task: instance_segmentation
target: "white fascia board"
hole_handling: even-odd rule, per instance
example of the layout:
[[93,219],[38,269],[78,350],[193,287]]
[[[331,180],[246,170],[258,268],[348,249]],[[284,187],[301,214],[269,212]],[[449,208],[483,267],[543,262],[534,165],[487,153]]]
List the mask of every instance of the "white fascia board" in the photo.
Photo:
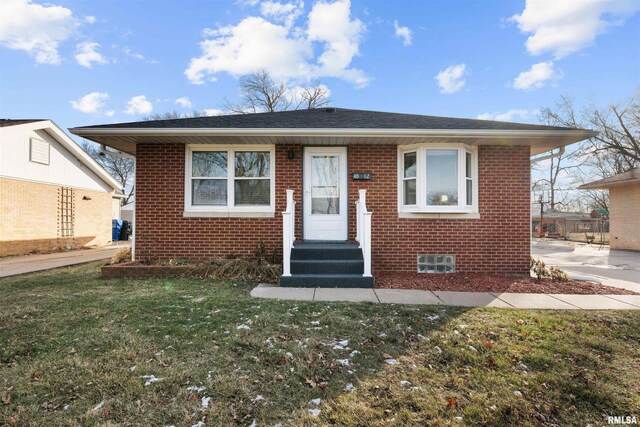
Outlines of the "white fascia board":
[[30,123],[32,130],[46,130],[66,149],[75,157],[77,158],[86,166],[115,191],[122,191],[122,185],[109,174],[72,139],[58,126],[51,120]]

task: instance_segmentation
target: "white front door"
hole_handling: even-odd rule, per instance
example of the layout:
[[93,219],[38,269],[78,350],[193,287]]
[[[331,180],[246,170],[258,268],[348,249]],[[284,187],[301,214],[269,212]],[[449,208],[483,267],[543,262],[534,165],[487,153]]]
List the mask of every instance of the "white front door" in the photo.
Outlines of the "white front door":
[[305,240],[329,240],[336,241],[347,240],[348,235],[347,210],[348,206],[347,151],[346,147],[305,147],[304,151],[303,208],[303,236]]

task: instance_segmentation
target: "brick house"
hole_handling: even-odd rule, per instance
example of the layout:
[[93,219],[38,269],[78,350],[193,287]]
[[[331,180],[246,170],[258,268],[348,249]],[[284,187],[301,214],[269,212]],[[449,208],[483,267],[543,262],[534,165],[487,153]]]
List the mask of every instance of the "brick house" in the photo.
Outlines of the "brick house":
[[78,146],[66,133],[50,120],[15,120],[1,119],[0,124],[0,256],[13,255],[35,252],[49,252],[62,249],[104,245],[111,241],[111,221],[113,216],[119,212],[120,201],[123,196],[120,184]]
[[585,130],[512,123],[332,108],[319,109],[126,123],[73,128],[71,132],[117,150],[136,155],[135,258],[142,259],[182,258],[195,261],[234,255],[251,255],[261,244],[283,261],[282,285],[313,286],[371,286],[376,271],[433,272],[486,272],[504,274],[528,274],[530,249],[529,220],[530,156],[588,138],[595,133]]
[[580,186],[579,189],[588,190],[609,190],[609,197],[610,249],[640,250],[640,167],[626,172]]

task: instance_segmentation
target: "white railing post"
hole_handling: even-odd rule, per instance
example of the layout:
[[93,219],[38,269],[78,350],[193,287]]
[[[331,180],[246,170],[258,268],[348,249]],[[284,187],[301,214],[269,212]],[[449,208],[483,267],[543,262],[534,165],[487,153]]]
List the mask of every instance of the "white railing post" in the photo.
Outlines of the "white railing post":
[[359,243],[360,248],[362,249],[364,261],[364,272],[363,276],[368,277],[372,277],[371,270],[371,217],[372,213],[368,211],[366,204],[366,190],[362,188],[359,192],[359,199],[356,203],[356,233],[357,231],[356,239]]
[[[360,243],[361,235],[361,224],[362,226],[361,213],[360,200],[355,201],[356,209],[356,235],[355,240]],[[358,247],[362,247],[361,243]]]
[[290,263],[291,251],[295,238],[295,202],[293,199],[294,190],[286,190],[287,197],[286,198],[286,208],[284,212],[282,212],[283,218],[283,276],[291,276],[290,269]]

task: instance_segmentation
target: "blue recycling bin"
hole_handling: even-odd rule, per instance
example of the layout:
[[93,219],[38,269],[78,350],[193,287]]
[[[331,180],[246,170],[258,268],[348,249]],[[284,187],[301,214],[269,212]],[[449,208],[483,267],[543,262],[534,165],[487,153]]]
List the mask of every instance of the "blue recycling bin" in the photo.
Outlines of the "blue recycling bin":
[[119,219],[112,219],[112,241],[118,241],[122,227],[123,221]]

